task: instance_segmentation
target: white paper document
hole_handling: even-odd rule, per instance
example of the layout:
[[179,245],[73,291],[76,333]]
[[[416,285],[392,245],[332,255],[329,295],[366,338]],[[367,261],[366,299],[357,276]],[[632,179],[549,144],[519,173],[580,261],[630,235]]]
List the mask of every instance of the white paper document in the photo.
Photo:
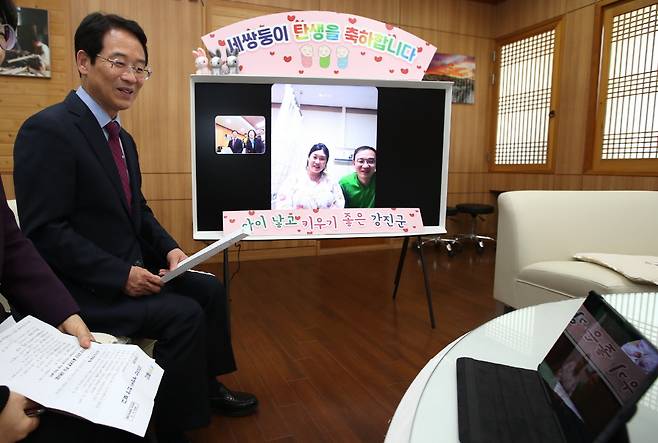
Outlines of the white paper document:
[[55,328],[29,315],[10,328],[0,332],[0,383],[48,408],[63,411],[83,418],[95,423],[122,429],[140,436],[144,436],[153,410],[155,396],[164,371],[136,345],[92,343],[89,349],[80,348],[77,338],[62,333]]
[[237,230],[226,235],[210,245],[202,249],[193,255],[182,261],[178,265],[174,270],[168,272],[162,277],[162,281],[166,283],[167,282],[198,265],[221,251],[226,249],[249,235],[246,230]]
[[12,316],[8,316],[1,324],[0,322],[0,332],[10,328],[16,324],[16,323]]

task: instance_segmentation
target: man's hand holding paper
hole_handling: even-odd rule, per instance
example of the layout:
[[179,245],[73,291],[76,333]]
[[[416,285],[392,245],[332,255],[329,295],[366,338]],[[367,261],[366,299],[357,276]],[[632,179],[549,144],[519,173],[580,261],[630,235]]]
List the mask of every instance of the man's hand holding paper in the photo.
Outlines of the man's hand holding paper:
[[124,292],[131,297],[138,297],[146,295],[159,293],[164,284],[159,276],[153,274],[143,267],[137,266],[132,266],[128,278],[124,287]]

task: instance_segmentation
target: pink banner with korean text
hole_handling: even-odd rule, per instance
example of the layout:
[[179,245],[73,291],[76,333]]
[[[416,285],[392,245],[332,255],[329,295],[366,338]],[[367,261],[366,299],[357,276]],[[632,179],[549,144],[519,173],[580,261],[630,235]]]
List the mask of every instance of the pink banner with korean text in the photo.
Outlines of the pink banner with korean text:
[[232,53],[239,56],[239,74],[297,77],[326,78],[354,78],[404,80],[421,80],[432,59],[436,49],[433,45],[395,26],[352,14],[347,14],[324,11],[296,11],[262,16],[242,21],[216,30],[201,38],[212,56],[219,52],[222,58]]
[[224,231],[229,232],[244,228],[250,230],[252,235],[259,236],[297,236],[320,235],[377,234],[379,233],[407,235],[416,233],[420,234],[423,230],[423,223],[419,208],[361,208],[357,209],[316,209],[274,210],[223,211]]

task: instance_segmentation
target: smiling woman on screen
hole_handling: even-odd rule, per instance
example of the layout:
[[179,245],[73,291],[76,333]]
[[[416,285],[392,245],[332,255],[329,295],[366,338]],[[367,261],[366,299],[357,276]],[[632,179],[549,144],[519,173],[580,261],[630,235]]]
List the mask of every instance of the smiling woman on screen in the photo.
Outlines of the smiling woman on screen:
[[330,151],[324,143],[317,143],[311,147],[307,159],[305,172],[288,178],[282,185],[277,194],[273,209],[308,209],[331,208],[344,208],[345,202],[342,191],[337,181],[330,178],[326,171]]

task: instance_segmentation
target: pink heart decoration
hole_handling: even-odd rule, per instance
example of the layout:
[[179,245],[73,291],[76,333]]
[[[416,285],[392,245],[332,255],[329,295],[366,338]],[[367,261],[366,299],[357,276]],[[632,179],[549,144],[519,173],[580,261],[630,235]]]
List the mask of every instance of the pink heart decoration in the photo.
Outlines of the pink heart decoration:
[[235,221],[235,219],[229,219],[230,224],[231,223],[234,223]]
[[295,16],[293,15],[288,15],[287,17],[288,21],[290,21],[291,22],[295,20]]
[[249,213],[248,214],[253,216],[255,213],[255,211],[251,210],[247,212]]
[[268,53],[272,56],[276,55],[275,54],[275,51],[271,51]]
[[351,24],[355,24],[357,20],[356,18],[349,18],[348,20]]
[[383,56],[374,56],[374,60],[377,62],[381,62],[383,58],[381,57]]
[[406,74],[408,73],[408,69],[406,68],[401,68],[400,70],[402,74]]
[[288,63],[292,60],[292,56],[284,56],[283,58],[284,62]]
[[214,38],[215,34],[213,33],[209,34],[210,39],[211,38]]
[[303,74],[304,72],[304,70],[299,70],[299,72],[298,70],[299,74]]
[[314,208],[313,211],[314,213],[318,213],[319,211],[319,209],[318,208]]
[[419,53],[423,51],[423,48],[421,47],[417,47],[417,50]]
[[223,46],[221,47],[225,46],[225,41],[220,39],[219,41],[218,39],[218,42],[219,46]]
[[387,30],[392,30],[394,27],[394,25],[390,24],[387,23],[385,26]]

